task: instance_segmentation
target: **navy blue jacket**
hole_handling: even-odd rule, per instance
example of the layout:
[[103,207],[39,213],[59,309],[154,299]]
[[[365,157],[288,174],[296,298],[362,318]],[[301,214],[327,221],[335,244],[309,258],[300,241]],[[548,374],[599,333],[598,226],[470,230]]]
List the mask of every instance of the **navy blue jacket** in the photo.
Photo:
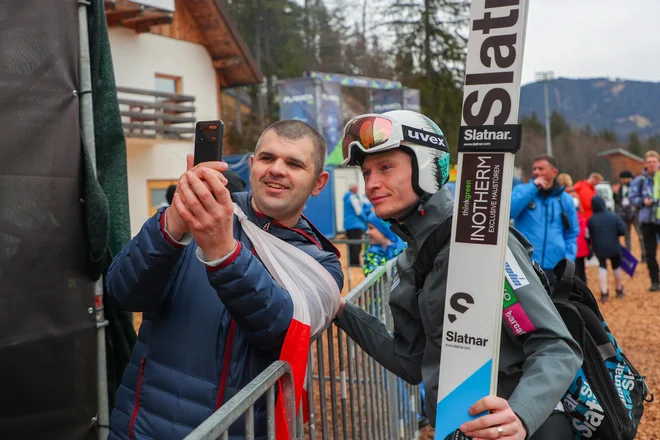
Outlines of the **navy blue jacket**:
[[[185,247],[177,246],[167,239],[163,231],[163,210],[160,210],[115,258],[109,270],[107,280],[108,290],[120,303],[124,310],[144,312],[144,318],[130,362],[125,371],[116,398],[116,407],[112,413],[109,440],[150,439],[182,439],[215,411],[231,319],[236,321],[236,329],[227,369],[227,379],[223,402],[227,401],[279,357],[282,344],[292,318],[293,308],[289,294],[278,285],[252,251],[252,245],[235,217],[234,224],[234,237],[242,243],[235,253],[215,271],[208,270],[195,254],[197,246],[194,241]],[[251,221],[312,256],[331,273],[341,291],[343,284],[342,268],[332,245],[303,218],[291,229],[253,211],[250,193],[238,193],[231,196]],[[258,439],[266,435],[267,412],[263,398],[255,406],[255,433]],[[230,427],[230,439],[244,439],[243,419]]]
[[[549,191],[539,191],[537,187],[533,182],[516,185],[513,190],[511,201],[510,214],[516,228],[534,247],[532,259],[537,261],[543,269],[553,269],[559,261],[565,258],[575,261],[577,249],[577,238],[579,234],[579,225],[576,211],[572,196],[565,192],[563,187],[556,185]],[[564,227],[562,220],[562,212],[566,213],[570,226],[569,228]]]
[[626,231],[625,225],[620,216],[607,210],[605,202],[600,196],[593,196],[592,201],[593,216],[588,220],[588,226],[592,244],[592,248],[596,257],[600,259],[619,256],[621,252],[621,245],[619,240],[619,236],[624,236]]

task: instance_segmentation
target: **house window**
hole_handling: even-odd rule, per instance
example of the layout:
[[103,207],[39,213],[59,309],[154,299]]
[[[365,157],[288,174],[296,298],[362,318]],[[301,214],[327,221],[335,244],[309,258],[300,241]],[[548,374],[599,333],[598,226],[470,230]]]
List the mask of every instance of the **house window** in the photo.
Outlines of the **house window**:
[[169,186],[173,184],[177,184],[178,180],[149,180],[147,183],[149,216],[153,216],[160,207],[167,206],[166,193]]
[[182,94],[182,78],[178,76],[169,75],[165,74],[159,74],[157,73],[155,77],[155,90],[159,92],[169,93],[174,94]]

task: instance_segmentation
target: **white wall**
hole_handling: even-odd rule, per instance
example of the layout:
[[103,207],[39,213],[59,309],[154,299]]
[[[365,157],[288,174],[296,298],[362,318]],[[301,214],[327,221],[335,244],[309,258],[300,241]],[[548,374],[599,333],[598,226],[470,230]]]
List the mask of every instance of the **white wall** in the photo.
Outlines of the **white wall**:
[[205,48],[201,45],[149,33],[138,34],[129,29],[114,27],[109,32],[117,86],[155,90],[155,73],[178,76],[182,78],[182,93],[195,96],[196,116],[198,120],[217,119],[219,115],[216,76],[210,56]]
[[334,191],[336,215],[336,228],[337,232],[344,232],[343,219],[343,198],[348,189],[351,184],[357,184],[359,189],[359,194],[364,194],[364,182],[359,167],[348,167],[344,168],[338,167],[334,169]]
[[136,139],[127,139],[127,157],[130,223],[132,237],[136,234],[149,216],[149,205],[147,181],[152,180],[177,180],[186,168],[186,154],[192,154],[194,149],[192,142],[183,142]]
[[[109,32],[117,86],[155,90],[155,77],[157,73],[182,77],[182,93],[195,96],[196,118],[200,120],[218,119],[219,115],[216,77],[209,54],[202,45],[146,33],[138,34],[129,29],[112,27]],[[128,138],[127,143],[129,201],[131,232],[133,236],[139,231],[149,214],[147,180],[177,180],[186,169],[185,155],[193,152],[193,143],[150,139]]]

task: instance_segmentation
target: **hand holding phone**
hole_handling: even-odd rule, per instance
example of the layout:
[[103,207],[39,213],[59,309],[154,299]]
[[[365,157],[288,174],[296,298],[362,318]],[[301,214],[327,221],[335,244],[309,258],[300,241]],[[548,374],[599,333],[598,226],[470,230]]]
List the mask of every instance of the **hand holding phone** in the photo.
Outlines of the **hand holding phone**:
[[195,137],[194,165],[204,162],[218,161],[222,161],[223,134],[224,130],[224,125],[222,121],[218,120],[212,120],[210,121],[200,121],[196,122]]

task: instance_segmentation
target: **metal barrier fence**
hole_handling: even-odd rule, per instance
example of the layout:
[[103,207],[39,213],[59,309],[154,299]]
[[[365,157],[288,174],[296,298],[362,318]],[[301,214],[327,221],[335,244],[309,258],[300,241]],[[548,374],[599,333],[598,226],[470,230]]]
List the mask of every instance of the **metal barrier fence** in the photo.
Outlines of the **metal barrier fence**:
[[362,250],[361,255],[371,242],[367,239],[333,239],[332,242],[335,246],[342,245],[346,245],[346,250],[342,254],[346,255],[347,263],[347,269],[345,273],[345,286],[347,286],[349,291],[352,290],[353,285],[352,281],[352,276],[349,263],[348,265],[349,256],[348,245],[361,245]]
[[241,417],[245,414],[245,440],[254,440],[254,406],[255,402],[265,394],[266,398],[268,427],[268,440],[275,439],[275,392],[278,381],[280,381],[284,395],[284,403],[288,427],[292,426],[292,438],[296,438],[296,426],[292,423],[295,417],[294,408],[294,390],[291,369],[288,363],[281,361],[277,361],[272,364],[184,439],[187,440],[213,440],[217,439],[228,440],[228,428]]
[[[302,410],[298,415],[295,432],[291,434],[293,439],[325,440],[334,439],[370,440],[375,439],[408,440],[418,438],[418,413],[421,406],[419,387],[405,383],[386,370],[334,325],[330,324],[312,340],[307,378],[307,393],[309,420],[303,427]],[[227,437],[226,430],[245,413],[249,415],[255,401],[266,393],[273,400],[277,379],[286,377],[286,383],[290,383],[290,369],[286,370],[278,360],[189,435],[185,440],[206,440]],[[345,298],[384,320],[391,330],[392,320],[388,305],[393,261],[386,266],[379,268],[352,290]],[[270,440],[274,427],[274,420],[269,405],[268,430]],[[246,427],[246,432],[255,432],[251,425]],[[246,417],[246,426],[254,418]]]

